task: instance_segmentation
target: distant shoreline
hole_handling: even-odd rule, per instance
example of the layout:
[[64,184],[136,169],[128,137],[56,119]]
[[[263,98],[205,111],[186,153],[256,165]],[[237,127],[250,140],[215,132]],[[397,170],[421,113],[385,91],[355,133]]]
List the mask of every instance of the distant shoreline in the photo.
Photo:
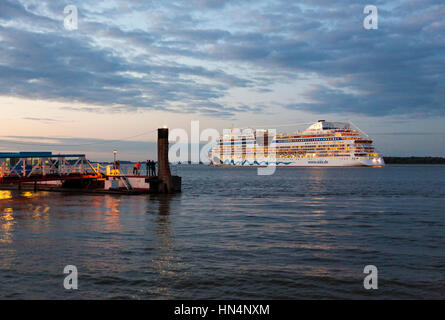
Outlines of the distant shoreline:
[[445,164],[445,158],[441,157],[384,157],[384,160],[386,164]]

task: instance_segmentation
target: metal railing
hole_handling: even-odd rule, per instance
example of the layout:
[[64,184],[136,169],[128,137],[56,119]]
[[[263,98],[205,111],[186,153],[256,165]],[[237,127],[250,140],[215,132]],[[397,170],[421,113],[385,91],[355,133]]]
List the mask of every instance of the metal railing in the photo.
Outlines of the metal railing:
[[0,178],[10,177],[29,178],[35,176],[39,176],[43,177],[48,176],[63,176],[75,174],[98,174],[98,172],[92,167],[90,162],[83,155],[77,156],[69,156],[57,155],[50,157],[44,157],[22,158],[17,157],[11,158],[0,158]]

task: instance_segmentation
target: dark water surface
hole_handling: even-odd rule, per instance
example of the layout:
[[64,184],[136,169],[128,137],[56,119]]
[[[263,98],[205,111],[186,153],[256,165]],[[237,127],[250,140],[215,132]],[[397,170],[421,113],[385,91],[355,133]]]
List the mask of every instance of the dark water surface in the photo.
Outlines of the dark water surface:
[[[0,298],[63,299],[103,299],[107,298],[154,299],[229,299],[370,298],[445,298],[445,166],[388,166],[384,168],[283,168],[272,176],[257,176],[255,168],[218,168],[202,166],[182,166],[175,169],[183,178],[183,194],[171,196],[114,196],[0,191]],[[377,266],[379,273],[379,290],[368,291],[363,288],[363,267],[370,264]],[[79,291],[68,291],[63,288],[63,270],[66,265],[75,265],[79,272]]]

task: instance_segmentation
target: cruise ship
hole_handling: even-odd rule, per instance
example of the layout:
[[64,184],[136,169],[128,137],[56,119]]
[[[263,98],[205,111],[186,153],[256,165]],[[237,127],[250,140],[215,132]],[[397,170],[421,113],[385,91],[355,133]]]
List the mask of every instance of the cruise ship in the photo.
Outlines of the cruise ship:
[[347,122],[329,122],[322,119],[311,125],[305,130],[286,134],[275,134],[270,130],[238,129],[227,130],[218,140],[216,146],[212,148],[209,155],[211,164],[218,166],[262,166],[275,165],[281,167],[341,167],[364,166],[380,167],[385,165],[383,158],[376,152],[371,139],[359,129],[351,129],[351,124]]

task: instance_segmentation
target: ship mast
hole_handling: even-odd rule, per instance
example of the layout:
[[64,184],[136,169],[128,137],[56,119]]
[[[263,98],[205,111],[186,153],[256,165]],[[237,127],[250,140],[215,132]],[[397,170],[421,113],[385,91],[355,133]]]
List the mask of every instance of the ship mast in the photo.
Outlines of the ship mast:
[[368,134],[367,134],[356,125],[353,121],[349,119],[348,121],[347,119],[348,122],[360,132],[368,138],[370,138]]

